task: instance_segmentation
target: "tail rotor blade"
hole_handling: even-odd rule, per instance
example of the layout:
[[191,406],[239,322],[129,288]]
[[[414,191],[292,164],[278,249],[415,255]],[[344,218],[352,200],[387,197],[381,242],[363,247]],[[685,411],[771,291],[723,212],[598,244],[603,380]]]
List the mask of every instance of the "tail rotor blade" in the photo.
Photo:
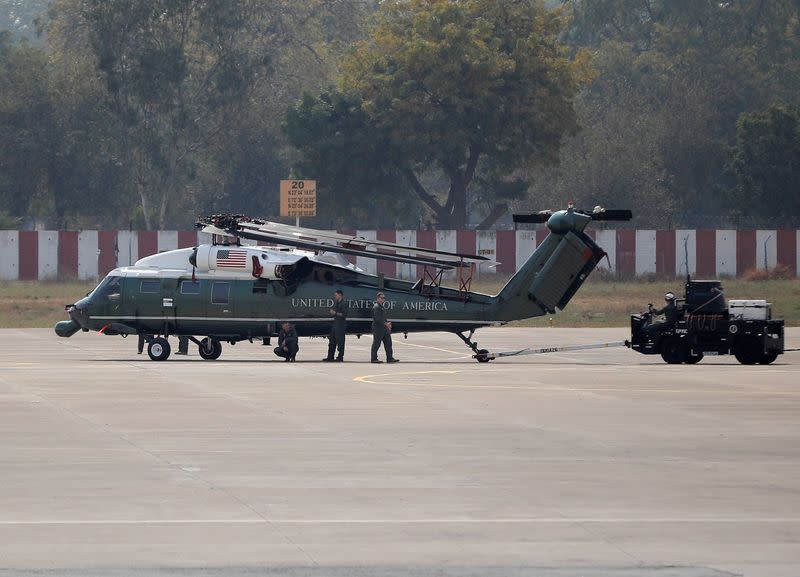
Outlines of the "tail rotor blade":
[[548,211],[542,211],[544,212],[525,214],[513,214],[513,223],[546,223],[548,219],[552,216],[552,212]]
[[599,212],[588,213],[592,218],[593,220],[602,221],[628,221],[632,219],[632,211],[627,209],[605,209]]

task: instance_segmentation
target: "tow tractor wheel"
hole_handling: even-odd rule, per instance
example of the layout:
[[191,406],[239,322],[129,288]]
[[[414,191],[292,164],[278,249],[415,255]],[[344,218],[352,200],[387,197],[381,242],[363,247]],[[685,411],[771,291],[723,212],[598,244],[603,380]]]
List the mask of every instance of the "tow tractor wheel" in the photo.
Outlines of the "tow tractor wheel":
[[478,353],[475,355],[476,360],[480,363],[485,363],[490,361],[491,360],[488,356],[489,351],[485,349],[480,349],[476,352]]
[[669,364],[680,364],[684,362],[688,362],[689,356],[689,349],[686,341],[678,337],[671,337],[664,340],[661,347],[661,355],[663,360]]
[[222,350],[222,344],[216,339],[211,339],[208,337],[201,339],[198,349],[201,357],[206,360],[215,360],[220,357]]
[[156,337],[149,342],[148,347],[148,354],[151,360],[156,361],[161,361],[165,360],[170,356],[171,348],[167,339],[160,337]]
[[704,357],[703,353],[698,353],[700,354],[690,354],[686,359],[684,362],[687,364],[696,364],[700,362]]
[[764,353],[757,363],[761,364],[765,364],[764,365],[770,364],[776,360],[778,356],[778,354],[776,353]]
[[763,349],[759,339],[752,337],[744,337],[736,341],[734,348],[734,354],[736,358],[741,364],[748,365],[752,365],[761,361],[762,357],[764,357]]

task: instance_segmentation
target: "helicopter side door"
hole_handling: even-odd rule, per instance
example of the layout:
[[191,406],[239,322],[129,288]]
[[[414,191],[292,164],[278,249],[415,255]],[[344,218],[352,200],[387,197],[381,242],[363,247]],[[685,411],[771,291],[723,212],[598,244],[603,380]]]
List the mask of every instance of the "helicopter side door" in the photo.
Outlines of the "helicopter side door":
[[204,284],[202,294],[205,320],[213,330],[206,331],[212,334],[236,334],[238,330],[236,323],[234,311],[234,288],[236,281],[229,279],[218,280],[213,278]]
[[126,303],[140,324],[150,331],[158,334],[163,329],[162,294],[161,279],[150,277],[131,277],[126,284]]
[[205,323],[203,316],[203,305],[201,281],[189,279],[180,279],[173,298],[173,302],[177,327],[179,333],[200,334]]

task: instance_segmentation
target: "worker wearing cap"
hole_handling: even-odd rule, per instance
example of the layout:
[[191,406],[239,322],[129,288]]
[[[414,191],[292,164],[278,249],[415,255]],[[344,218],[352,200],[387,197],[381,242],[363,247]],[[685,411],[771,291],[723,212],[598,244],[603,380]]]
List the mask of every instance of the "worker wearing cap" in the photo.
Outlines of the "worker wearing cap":
[[[343,290],[337,289],[334,293],[334,302],[333,307],[329,311],[333,321],[329,336],[328,355],[321,360],[327,362],[335,361],[342,362],[344,354],[348,308],[348,304],[344,300]],[[338,350],[338,354],[335,358],[334,355]]]
[[393,351],[391,333],[392,326],[391,321],[387,320],[384,306],[385,302],[385,296],[383,292],[378,292],[376,296],[376,300],[373,306],[372,317],[372,325],[373,341],[371,349],[371,363],[381,363],[382,361],[378,359],[378,351],[382,343],[386,353],[388,363],[395,363],[400,361],[393,357]]

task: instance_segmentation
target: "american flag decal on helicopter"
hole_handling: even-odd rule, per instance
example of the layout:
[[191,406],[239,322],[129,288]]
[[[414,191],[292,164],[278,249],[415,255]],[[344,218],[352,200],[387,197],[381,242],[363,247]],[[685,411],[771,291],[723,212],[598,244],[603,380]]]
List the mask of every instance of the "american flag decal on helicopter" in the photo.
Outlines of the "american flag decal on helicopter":
[[236,249],[221,249],[217,251],[216,262],[218,268],[245,268],[247,259],[247,251]]

